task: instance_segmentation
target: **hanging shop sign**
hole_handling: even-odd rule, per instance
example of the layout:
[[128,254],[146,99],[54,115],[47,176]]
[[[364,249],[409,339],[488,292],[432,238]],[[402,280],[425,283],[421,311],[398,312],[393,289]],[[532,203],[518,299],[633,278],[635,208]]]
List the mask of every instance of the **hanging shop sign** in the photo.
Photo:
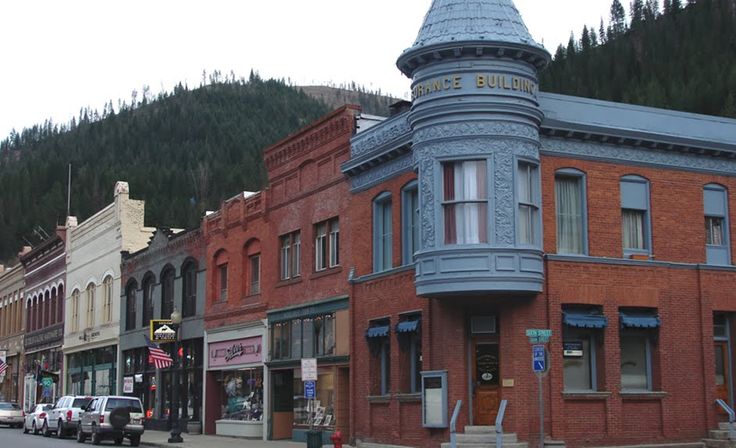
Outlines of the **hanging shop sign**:
[[177,340],[177,335],[178,325],[173,324],[171,320],[150,320],[150,340],[156,342],[172,342]]

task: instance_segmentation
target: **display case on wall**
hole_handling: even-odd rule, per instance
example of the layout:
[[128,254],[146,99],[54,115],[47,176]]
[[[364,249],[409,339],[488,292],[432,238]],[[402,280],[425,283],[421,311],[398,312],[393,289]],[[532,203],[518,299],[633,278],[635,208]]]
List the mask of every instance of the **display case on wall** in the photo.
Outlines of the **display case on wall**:
[[447,371],[431,371],[421,372],[422,390],[421,389],[422,405],[422,417],[423,427],[428,428],[446,428],[448,425],[448,406],[447,383]]

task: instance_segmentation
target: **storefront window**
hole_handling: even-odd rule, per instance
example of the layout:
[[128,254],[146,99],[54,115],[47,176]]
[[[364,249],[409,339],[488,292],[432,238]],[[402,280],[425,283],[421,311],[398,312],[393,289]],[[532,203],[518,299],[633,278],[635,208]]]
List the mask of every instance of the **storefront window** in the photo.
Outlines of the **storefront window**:
[[294,425],[303,426],[332,427],[336,425],[335,410],[335,375],[333,369],[318,369],[318,379],[316,383],[316,398],[310,407],[309,401],[304,396],[304,387],[299,369],[295,370],[293,383],[294,399]]
[[221,418],[227,420],[254,421],[261,421],[263,417],[263,370],[259,368],[248,369],[222,372],[220,389],[222,408]]
[[272,359],[295,359],[335,355],[335,313],[330,313],[311,317],[294,319],[289,321],[273,323],[272,328]]

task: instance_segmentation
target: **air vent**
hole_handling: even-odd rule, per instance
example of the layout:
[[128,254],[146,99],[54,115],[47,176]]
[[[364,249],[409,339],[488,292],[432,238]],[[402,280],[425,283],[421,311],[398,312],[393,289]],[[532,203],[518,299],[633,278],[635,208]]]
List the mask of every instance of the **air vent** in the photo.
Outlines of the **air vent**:
[[471,317],[471,334],[496,334],[496,319],[494,314],[489,316],[477,316]]

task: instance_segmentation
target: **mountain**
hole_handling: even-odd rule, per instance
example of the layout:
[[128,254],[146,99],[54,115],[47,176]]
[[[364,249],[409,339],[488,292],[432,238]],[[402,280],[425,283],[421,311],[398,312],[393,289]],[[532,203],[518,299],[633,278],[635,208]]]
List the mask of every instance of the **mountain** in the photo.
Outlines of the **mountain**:
[[578,41],[572,37],[566,47],[560,46],[555,53],[553,63],[540,75],[541,90],[586,97],[736,118],[736,0],[690,0],[684,7],[679,0],[665,0],[662,13],[656,0],[633,0],[628,21],[619,0],[613,0],[609,27],[585,27]]
[[345,104],[360,104],[364,113],[386,117],[390,115],[389,106],[401,99],[383,95],[380,90],[374,92],[352,83],[349,88],[345,87],[313,86],[301,86],[298,88],[308,95],[325,103],[332,109],[336,109]]
[[71,214],[83,220],[113,201],[113,183],[119,179],[129,181],[132,198],[146,199],[146,225],[188,227],[197,226],[204,211],[219,208],[220,201],[244,190],[259,190],[264,186],[265,174],[261,155],[263,149],[328,112],[328,106],[279,81],[262,79],[252,74],[249,80],[221,80],[192,90],[180,85],[171,92],[150,99],[146,93],[131,106],[122,105],[116,113],[110,103],[101,114],[85,109],[69,125],[57,126],[49,122],[11,135],[0,143],[0,260],[9,260],[26,241],[36,245],[41,238],[32,231],[38,226],[53,234],[54,225],[64,223],[66,214],[68,163],[72,164]]

